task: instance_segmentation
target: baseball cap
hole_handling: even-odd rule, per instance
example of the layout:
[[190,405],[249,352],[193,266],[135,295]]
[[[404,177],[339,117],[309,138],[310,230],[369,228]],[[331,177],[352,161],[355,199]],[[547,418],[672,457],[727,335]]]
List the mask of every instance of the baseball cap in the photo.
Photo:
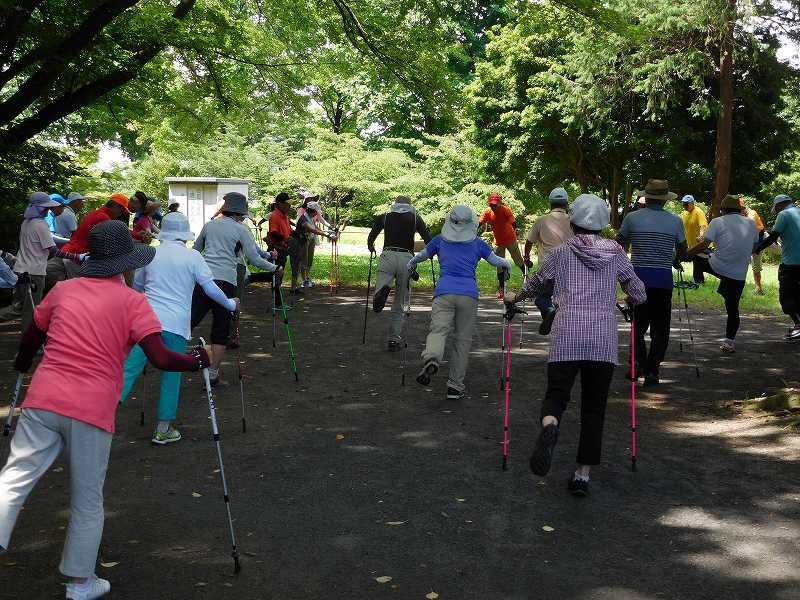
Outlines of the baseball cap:
[[787,202],[792,202],[792,198],[789,196],[785,194],[780,194],[775,197],[773,201],[773,212],[777,205]]
[[496,193],[491,193],[489,196],[488,200],[488,204],[491,205],[496,205],[500,204],[501,200],[501,198],[500,194]]
[[119,205],[124,209],[126,214],[130,214],[128,205],[129,201],[128,197],[121,193],[115,193],[110,196],[109,200]]
[[688,194],[683,197],[681,201],[683,204],[694,203],[695,199],[692,195]]

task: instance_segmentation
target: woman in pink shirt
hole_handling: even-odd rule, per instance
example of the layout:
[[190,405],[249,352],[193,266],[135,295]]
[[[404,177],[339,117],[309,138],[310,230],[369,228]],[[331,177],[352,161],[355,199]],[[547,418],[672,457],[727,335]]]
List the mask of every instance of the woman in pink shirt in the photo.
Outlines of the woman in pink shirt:
[[89,235],[90,259],[81,266],[80,277],[59,283],[35,310],[32,324],[24,334],[14,366],[20,373],[28,371],[38,350],[47,338],[44,356],[33,377],[11,445],[10,456],[0,475],[0,552],[7,549],[16,520],[29,493],[63,450],[68,454],[71,484],[70,521],[59,571],[71,580],[66,587],[66,599],[89,600],[107,594],[111,585],[94,574],[104,521],[103,490],[114,426],[114,420],[123,382],[123,362],[134,345],[139,344],[155,368],[170,371],[196,371],[208,365],[208,356],[201,347],[184,354],[169,351],[162,342],[160,323],[144,295],[127,287],[121,274],[147,265],[155,256],[155,248],[134,243],[126,225],[119,221],[107,221],[94,226]]

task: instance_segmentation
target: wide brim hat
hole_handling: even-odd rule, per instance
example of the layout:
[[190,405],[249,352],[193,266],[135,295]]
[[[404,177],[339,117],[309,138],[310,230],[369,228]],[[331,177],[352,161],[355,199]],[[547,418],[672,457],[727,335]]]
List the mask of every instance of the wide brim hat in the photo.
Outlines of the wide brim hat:
[[247,199],[244,195],[238,192],[229,192],[223,196],[224,203],[221,209],[222,212],[229,212],[246,216],[250,215],[249,214]]
[[89,234],[89,257],[81,266],[79,271],[80,276],[94,278],[107,278],[143,267],[152,261],[156,252],[156,248],[142,244],[135,244],[128,228],[123,222],[116,220],[111,220],[100,223],[92,228]]
[[732,195],[728,194],[723,200],[720,205],[720,209],[733,210],[741,210],[742,207],[739,196]]
[[450,242],[468,242],[474,240],[477,236],[478,220],[473,210],[467,206],[461,205],[457,205],[453,207],[444,223],[441,234],[443,239]]
[[669,190],[669,185],[667,180],[649,179],[645,187],[644,193],[640,194],[645,198],[664,202],[677,199],[677,195]]
[[84,196],[78,192],[70,192],[67,197],[67,203],[69,204],[73,202],[81,200],[85,200]]
[[791,202],[793,201],[791,197],[785,194],[780,194],[774,198],[773,203],[773,207],[772,209],[774,213],[777,206],[786,202]]
[[574,225],[588,231],[601,231],[610,224],[610,215],[606,202],[597,196],[592,194],[582,194],[572,203],[571,210],[570,222]]
[[42,208],[52,208],[61,206],[61,203],[52,199],[47,193],[41,192],[33,192],[29,197],[28,206],[24,214],[24,218],[27,219],[38,217],[43,214]]
[[191,231],[188,219],[181,212],[173,212],[167,214],[162,218],[160,231],[157,237],[160,241],[178,241],[185,242],[195,240],[195,234]]

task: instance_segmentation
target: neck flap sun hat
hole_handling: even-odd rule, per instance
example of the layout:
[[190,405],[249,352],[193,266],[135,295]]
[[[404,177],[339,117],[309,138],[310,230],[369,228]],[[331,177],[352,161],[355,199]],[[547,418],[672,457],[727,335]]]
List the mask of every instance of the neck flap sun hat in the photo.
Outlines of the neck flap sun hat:
[[224,203],[221,209],[224,212],[229,212],[246,216],[250,214],[249,213],[247,202],[247,198],[242,194],[238,192],[229,192],[223,196]]
[[793,201],[791,197],[785,194],[780,194],[775,197],[773,201],[773,213],[778,205],[782,204],[786,202],[791,202]]
[[677,199],[677,194],[669,191],[669,185],[667,180],[649,179],[646,185],[642,196],[647,199],[663,202]]
[[603,200],[597,196],[592,194],[582,194],[572,203],[570,222],[576,226],[589,231],[600,231],[610,224],[610,217],[608,208]]
[[122,221],[113,220],[100,223],[92,228],[89,234],[89,258],[80,267],[80,276],[94,278],[106,278],[143,267],[152,261],[156,252],[156,248],[142,244],[134,244],[128,227]]
[[28,206],[24,214],[24,219],[29,219],[43,216],[46,208],[53,208],[61,205],[61,203],[51,198],[47,193],[41,192],[33,192],[29,197]]
[[477,235],[478,222],[475,214],[469,206],[461,205],[456,205],[451,210],[443,226],[441,234],[444,240],[450,242],[468,242],[474,240]]
[[188,219],[181,212],[172,212],[165,215],[162,219],[160,232],[157,237],[161,241],[172,241],[187,242],[195,239],[195,235],[190,229],[190,225]]
[[568,205],[569,197],[567,191],[562,187],[557,187],[550,192],[549,197],[549,201],[552,206],[558,206],[565,207]]

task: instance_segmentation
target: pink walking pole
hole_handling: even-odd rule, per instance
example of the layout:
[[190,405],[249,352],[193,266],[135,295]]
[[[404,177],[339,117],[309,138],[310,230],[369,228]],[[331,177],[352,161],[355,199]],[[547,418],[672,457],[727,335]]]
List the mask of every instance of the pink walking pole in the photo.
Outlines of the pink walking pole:
[[512,323],[509,318],[505,324],[506,330],[506,358],[504,387],[505,391],[505,411],[503,425],[503,432],[504,436],[503,445],[503,450],[502,469],[507,471],[507,466],[509,450],[509,419],[511,368]]
[[636,384],[635,369],[635,320],[633,316],[633,311],[631,311],[630,331],[631,359],[631,433],[632,437],[631,446],[631,468],[634,473],[637,469],[636,461],[637,457],[636,434],[637,423],[636,418],[636,399],[635,388]]

